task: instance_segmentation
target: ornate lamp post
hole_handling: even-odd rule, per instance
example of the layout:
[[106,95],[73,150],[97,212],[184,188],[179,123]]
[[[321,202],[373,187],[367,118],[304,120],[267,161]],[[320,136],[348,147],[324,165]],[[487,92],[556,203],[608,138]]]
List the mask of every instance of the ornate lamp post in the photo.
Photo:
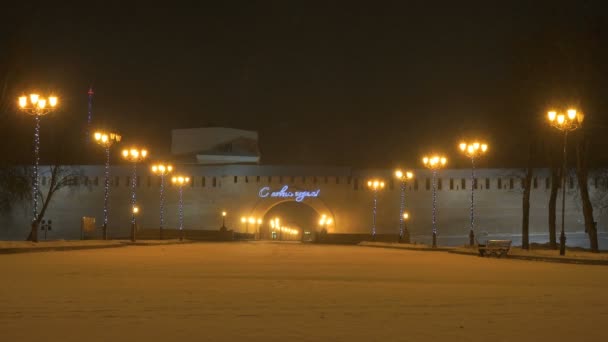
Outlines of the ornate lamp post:
[[158,164],[152,165],[151,170],[153,174],[160,176],[161,181],[160,186],[160,222],[159,235],[161,241],[163,238],[164,214],[164,179],[166,175],[170,174],[173,170],[173,166],[169,164],[160,163]]
[[437,247],[436,238],[437,240],[436,215],[436,175],[438,170],[444,167],[447,163],[447,158],[443,156],[433,155],[434,156],[426,157],[428,156],[423,157],[423,162],[424,166],[431,170],[433,175],[432,182],[432,239],[432,247],[435,248]]
[[384,181],[383,181],[376,179],[372,179],[374,180],[369,180],[367,183],[368,188],[372,190],[373,192],[373,200],[372,223],[372,240],[375,240],[376,232],[376,224],[377,202],[377,197],[378,191],[383,189],[385,185]]
[[568,109],[565,114],[554,111],[548,111],[548,120],[552,126],[562,131],[564,139],[563,142],[563,154],[562,177],[562,222],[560,238],[560,255],[565,255],[566,240],[565,231],[565,216],[566,174],[567,152],[567,138],[568,132],[573,131],[580,127],[584,119],[584,114],[574,109]]
[[183,239],[183,187],[190,182],[190,178],[189,177],[181,176],[175,176],[173,177],[172,178],[172,183],[177,186],[178,186],[179,190],[179,226],[180,236],[179,238],[181,242]]
[[488,146],[486,143],[481,143],[476,141],[472,143],[462,142],[459,145],[461,152],[471,159],[471,163],[472,167],[471,172],[471,194],[470,217],[470,227],[469,240],[470,246],[474,246],[475,242],[474,225],[475,220],[474,217],[474,192],[476,183],[475,176],[475,159],[480,157],[487,152]]
[[107,234],[108,218],[109,210],[108,206],[109,196],[110,186],[109,188],[110,160],[110,147],[115,143],[120,142],[122,138],[119,134],[111,132],[100,131],[96,131],[93,135],[95,142],[99,145],[103,147],[105,151],[106,157],[104,180],[104,211],[103,234],[103,239],[107,241]]
[[400,207],[400,211],[399,216],[400,220],[399,229],[399,241],[401,242],[410,243],[410,237],[409,233],[406,228],[404,219],[405,205],[405,196],[407,181],[413,179],[414,175],[413,172],[409,171],[395,170],[395,176],[400,180],[401,184],[401,189],[400,200],[401,198]]
[[[133,163],[133,170],[131,186],[131,202],[132,208],[136,208],[136,201],[137,169],[137,163],[143,161],[147,157],[148,153],[146,149],[135,148],[125,149],[122,151],[122,155],[123,159]],[[136,229],[135,222],[135,212],[134,211],[131,218],[131,237],[132,241],[135,241]]]
[[38,197],[39,187],[38,172],[39,162],[40,140],[40,118],[50,113],[56,109],[58,102],[58,98],[52,95],[48,97],[48,100],[35,93],[33,93],[28,96],[23,95],[18,98],[18,104],[21,111],[34,117],[35,121],[34,142],[34,159],[32,193],[32,201],[33,199],[32,212],[33,216],[32,223],[32,239],[34,242],[38,242],[37,232],[38,206]]

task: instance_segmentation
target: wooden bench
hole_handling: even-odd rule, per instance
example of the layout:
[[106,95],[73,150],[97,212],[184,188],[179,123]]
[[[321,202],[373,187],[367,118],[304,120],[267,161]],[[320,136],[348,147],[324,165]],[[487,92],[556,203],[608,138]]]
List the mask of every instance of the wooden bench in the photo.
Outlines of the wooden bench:
[[488,256],[493,256],[499,257],[506,256],[511,246],[512,240],[487,240],[485,244],[478,244],[479,255],[482,257],[487,255]]

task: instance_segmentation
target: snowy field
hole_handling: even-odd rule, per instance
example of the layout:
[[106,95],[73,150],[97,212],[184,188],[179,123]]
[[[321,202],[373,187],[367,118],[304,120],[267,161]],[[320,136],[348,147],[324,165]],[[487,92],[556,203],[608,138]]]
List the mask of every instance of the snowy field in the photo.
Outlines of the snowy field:
[[607,341],[608,335],[608,267],[483,258],[435,252],[424,252],[350,246],[324,246],[290,243],[205,243],[159,246],[135,246],[108,249],[0,255],[0,341],[365,341]]

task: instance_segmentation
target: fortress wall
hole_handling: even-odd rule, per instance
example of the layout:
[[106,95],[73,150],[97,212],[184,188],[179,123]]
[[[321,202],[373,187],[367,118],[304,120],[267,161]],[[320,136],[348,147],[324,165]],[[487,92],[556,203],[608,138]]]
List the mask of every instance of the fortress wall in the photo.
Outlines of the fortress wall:
[[[369,233],[371,229],[372,192],[365,188],[366,179],[379,176],[387,181],[387,187],[378,193],[377,230],[378,234],[391,234],[397,231],[399,223],[400,186],[390,170],[352,170],[348,168],[320,168],[285,166],[203,166],[189,165],[176,167],[192,177],[193,183],[184,188],[184,226],[188,229],[218,229],[221,224],[221,210],[227,210],[226,224],[230,229],[245,230],[239,219],[243,216],[262,217],[269,208],[286,199],[259,198],[260,188],[267,186],[273,191],[278,191],[286,184],[290,190],[320,190],[319,198],[306,198],[301,205],[309,205],[319,213],[333,217],[336,225],[328,227],[330,232],[343,233]],[[521,234],[522,178],[524,171],[517,169],[477,169],[478,187],[476,191],[476,231]],[[96,217],[98,227],[103,224],[104,166],[74,166],[80,175],[78,186],[71,186],[58,191],[44,218],[53,220],[53,230],[48,237],[72,239],[80,237],[80,219],[83,215]],[[441,187],[437,192],[437,224],[439,236],[468,235],[471,180],[469,169],[439,171]],[[432,191],[426,187],[432,176],[428,170],[414,170],[417,179],[408,183],[406,194],[406,204],[411,216],[408,226],[412,235],[431,235]],[[112,237],[129,236],[130,218],[130,187],[128,182],[132,168],[126,166],[115,166],[111,172],[109,229]],[[151,175],[143,165],[138,171],[137,201],[141,211],[137,223],[146,228],[157,228],[159,224],[159,178]],[[547,204],[550,190],[546,186],[548,170],[537,170],[531,196],[530,233],[545,233],[547,229]],[[27,236],[31,211],[26,204],[16,206],[12,212],[0,218],[0,237],[6,239],[21,239]],[[573,176],[573,187],[567,186],[566,215],[566,232],[579,232],[584,230],[576,180]],[[166,178],[165,227],[178,227],[178,191]],[[605,181],[590,177],[590,192],[593,199],[606,192]],[[599,231],[607,231],[605,212],[595,211]],[[558,224],[561,204],[558,196]],[[44,192],[48,184],[41,186]]]

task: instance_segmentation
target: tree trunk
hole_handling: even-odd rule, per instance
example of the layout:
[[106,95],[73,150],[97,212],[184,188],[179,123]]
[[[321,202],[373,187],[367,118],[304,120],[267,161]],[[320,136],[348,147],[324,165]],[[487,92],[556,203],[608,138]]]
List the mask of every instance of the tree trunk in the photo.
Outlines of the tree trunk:
[[561,174],[561,167],[558,165],[551,165],[551,189],[548,207],[549,238],[550,249],[557,249],[556,234],[556,209],[557,207],[556,202],[559,188],[560,184]]
[[585,224],[585,230],[589,237],[591,251],[597,253],[599,252],[598,240],[596,223],[593,218],[593,208],[589,197],[588,186],[588,166],[587,166],[589,151],[589,144],[590,142],[588,136],[583,135],[583,137],[578,142],[576,146],[576,161],[577,167],[576,171],[582,205]]
[[526,174],[524,180],[524,188],[522,208],[523,209],[522,224],[522,249],[529,250],[529,224],[530,202],[531,188],[533,173],[533,163],[535,151],[534,142],[530,142],[529,153],[529,157],[526,170]]
[[36,220],[32,222],[30,234],[28,236],[27,240],[30,241],[38,242],[37,236],[39,227],[42,220],[54,193],[58,190],[57,184],[58,182],[58,178],[59,166],[56,165],[51,168],[51,176],[50,180],[49,189],[46,197],[42,197],[42,194],[40,194],[43,204],[42,208],[38,214]]

